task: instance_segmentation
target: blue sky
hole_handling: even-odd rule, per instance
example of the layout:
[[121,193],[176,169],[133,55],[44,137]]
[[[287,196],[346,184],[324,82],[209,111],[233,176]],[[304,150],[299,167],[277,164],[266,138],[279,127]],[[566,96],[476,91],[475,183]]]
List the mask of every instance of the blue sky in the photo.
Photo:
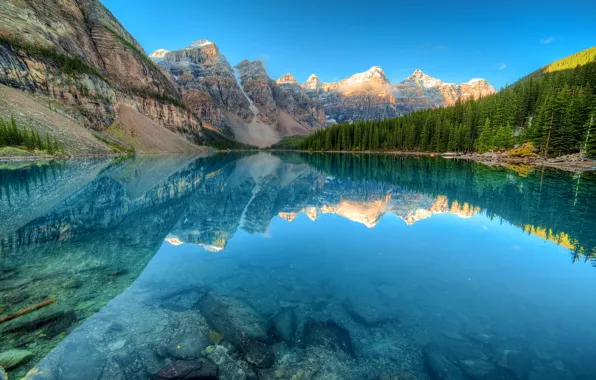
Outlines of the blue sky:
[[158,48],[175,49],[186,47],[194,40],[206,38],[216,43],[232,65],[244,59],[263,59],[271,77],[275,79],[289,71],[301,83],[313,72],[323,81],[338,80],[380,65],[392,82],[399,82],[417,68],[446,82],[460,83],[476,77],[484,78],[499,88],[552,61],[596,45],[596,1],[467,1],[461,2],[435,1],[327,1],[323,0],[279,1],[208,1],[176,0],[167,2],[162,0],[101,0],[149,53]]

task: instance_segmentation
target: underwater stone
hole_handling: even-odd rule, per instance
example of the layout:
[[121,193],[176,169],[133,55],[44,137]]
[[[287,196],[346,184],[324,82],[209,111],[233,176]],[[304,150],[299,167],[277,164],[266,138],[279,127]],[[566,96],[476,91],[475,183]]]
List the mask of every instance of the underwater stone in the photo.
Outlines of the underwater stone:
[[379,380],[416,380],[415,376],[407,372],[401,372],[399,373],[385,373],[380,375],[378,379]]
[[209,361],[203,360],[194,360],[192,361],[178,361],[159,371],[151,380],[217,380],[217,366]]
[[90,380],[95,380],[101,377],[106,361],[106,356],[90,343],[68,343],[65,348],[64,353],[59,364],[62,373],[61,380],[79,380],[83,379]]
[[246,380],[246,375],[242,368],[229,356],[226,349],[222,346],[216,346],[208,353],[207,357],[214,363],[218,366],[218,370],[219,380]]
[[481,380],[486,378],[494,369],[494,365],[488,361],[478,359],[480,360],[461,360],[459,363],[460,367],[464,373],[466,375],[471,378]]
[[26,363],[33,357],[33,353],[31,351],[18,349],[11,349],[0,353],[0,367],[4,367],[6,369],[10,369]]
[[247,339],[241,344],[240,348],[244,356],[245,360],[259,368],[270,368],[274,364],[275,360],[275,356],[272,351],[270,347],[264,343],[254,340]]
[[373,305],[362,304],[361,302],[356,303],[346,300],[342,305],[347,314],[356,322],[368,327],[377,327],[388,322],[397,321],[397,319],[392,316],[386,315],[384,311]]
[[243,335],[247,336],[251,339],[267,342],[270,340],[267,333],[268,329],[268,322],[248,304],[241,300],[230,297],[215,294],[210,292],[201,299],[198,304],[200,311],[212,328],[222,334],[226,340],[236,344],[244,339]]
[[531,359],[528,353],[520,351],[514,350],[504,350],[496,357],[496,364],[499,366],[508,370],[519,379],[526,379],[531,368]]
[[70,325],[76,321],[76,313],[73,311],[61,311],[43,310],[37,313],[33,313],[29,316],[22,317],[8,323],[6,325],[0,332],[1,333],[11,333],[25,331],[34,331],[42,327],[46,327],[47,329],[46,334],[52,337],[67,329]]
[[431,379],[436,380],[464,380],[463,374],[459,367],[450,361],[434,346],[429,346],[423,351],[424,361],[424,365]]
[[189,360],[199,358],[202,352],[209,344],[208,340],[203,336],[196,334],[190,334],[188,335],[173,339],[168,345],[166,349],[166,356],[183,360]]
[[273,322],[273,326],[274,334],[281,338],[284,342],[290,346],[294,345],[294,338],[297,328],[297,318],[296,313],[294,307],[285,307],[275,316]]
[[336,351],[341,350],[354,358],[355,355],[350,334],[348,330],[342,327],[333,320],[329,320],[325,322],[316,321],[310,318],[306,322],[304,328],[304,343],[307,345],[318,346],[328,348]]

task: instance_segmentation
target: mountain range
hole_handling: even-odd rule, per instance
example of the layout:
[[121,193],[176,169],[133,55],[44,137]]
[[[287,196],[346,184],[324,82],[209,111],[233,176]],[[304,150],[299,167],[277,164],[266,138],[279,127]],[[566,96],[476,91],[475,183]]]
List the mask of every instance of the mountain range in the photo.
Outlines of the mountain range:
[[174,81],[180,86],[185,103],[205,121],[223,131],[229,127],[238,141],[262,147],[274,143],[287,136],[308,134],[312,131],[334,123],[362,120],[375,120],[398,116],[422,109],[453,105],[459,99],[479,98],[494,93],[495,89],[482,79],[475,79],[459,85],[443,82],[418,70],[398,84],[391,84],[381,67],[375,66],[366,71],[336,82],[321,82],[314,73],[303,84],[299,84],[291,73],[287,73],[274,81],[268,74],[262,62],[245,60],[232,67],[213,41],[197,40],[184,49],[172,51],[159,49],[148,56],[172,75]]
[[418,70],[400,83],[392,84],[379,66],[340,81],[331,83],[322,82],[314,75],[301,85],[289,73],[276,80],[270,78],[262,62],[245,60],[232,66],[214,43],[206,40],[199,40],[180,50],[158,50],[148,57],[139,43],[98,0],[36,0],[24,2],[0,1],[0,114],[6,118],[13,115],[18,126],[26,126],[36,132],[56,137],[67,153],[73,155],[110,153],[114,151],[133,150],[142,153],[197,151],[197,145],[209,145],[218,147],[268,146],[286,136],[305,135],[334,123],[362,120],[373,120],[396,116],[422,109],[454,104],[457,100],[484,96],[495,91],[486,81],[478,79],[459,85],[444,83]]

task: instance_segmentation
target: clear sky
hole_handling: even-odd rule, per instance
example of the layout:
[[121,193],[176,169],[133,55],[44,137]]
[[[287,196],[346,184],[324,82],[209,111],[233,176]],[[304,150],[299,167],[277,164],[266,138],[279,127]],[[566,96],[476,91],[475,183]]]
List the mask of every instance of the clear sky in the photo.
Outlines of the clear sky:
[[194,40],[205,38],[215,42],[233,66],[244,59],[262,59],[271,77],[275,79],[289,71],[301,83],[313,72],[323,81],[335,81],[366,70],[373,66],[381,66],[391,82],[399,82],[418,68],[442,81],[460,83],[477,77],[487,79],[497,89],[550,62],[596,45],[596,1],[557,0],[527,1],[398,1],[302,0],[296,1],[274,0],[257,1],[201,0],[101,0],[149,53],[158,48],[172,50],[186,47]]

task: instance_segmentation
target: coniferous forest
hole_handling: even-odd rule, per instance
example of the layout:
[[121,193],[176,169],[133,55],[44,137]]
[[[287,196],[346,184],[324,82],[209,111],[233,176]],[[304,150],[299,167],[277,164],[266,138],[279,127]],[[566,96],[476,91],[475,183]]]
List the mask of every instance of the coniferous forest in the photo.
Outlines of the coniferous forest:
[[38,131],[37,132],[32,129],[20,129],[17,125],[13,117],[11,116],[9,121],[6,121],[0,116],[0,148],[6,146],[19,147],[24,148],[29,151],[40,150],[44,150],[49,154],[64,154],[64,149],[63,145],[59,144],[55,136],[52,140],[47,132],[44,138],[41,137]]
[[492,150],[506,150],[517,144],[530,142],[545,156],[555,156],[580,152],[596,159],[596,46],[541,68],[495,94],[480,99],[463,102],[458,101],[454,106],[425,110],[390,119],[339,124],[313,133],[301,143],[300,148],[305,150],[364,151],[485,152]]

